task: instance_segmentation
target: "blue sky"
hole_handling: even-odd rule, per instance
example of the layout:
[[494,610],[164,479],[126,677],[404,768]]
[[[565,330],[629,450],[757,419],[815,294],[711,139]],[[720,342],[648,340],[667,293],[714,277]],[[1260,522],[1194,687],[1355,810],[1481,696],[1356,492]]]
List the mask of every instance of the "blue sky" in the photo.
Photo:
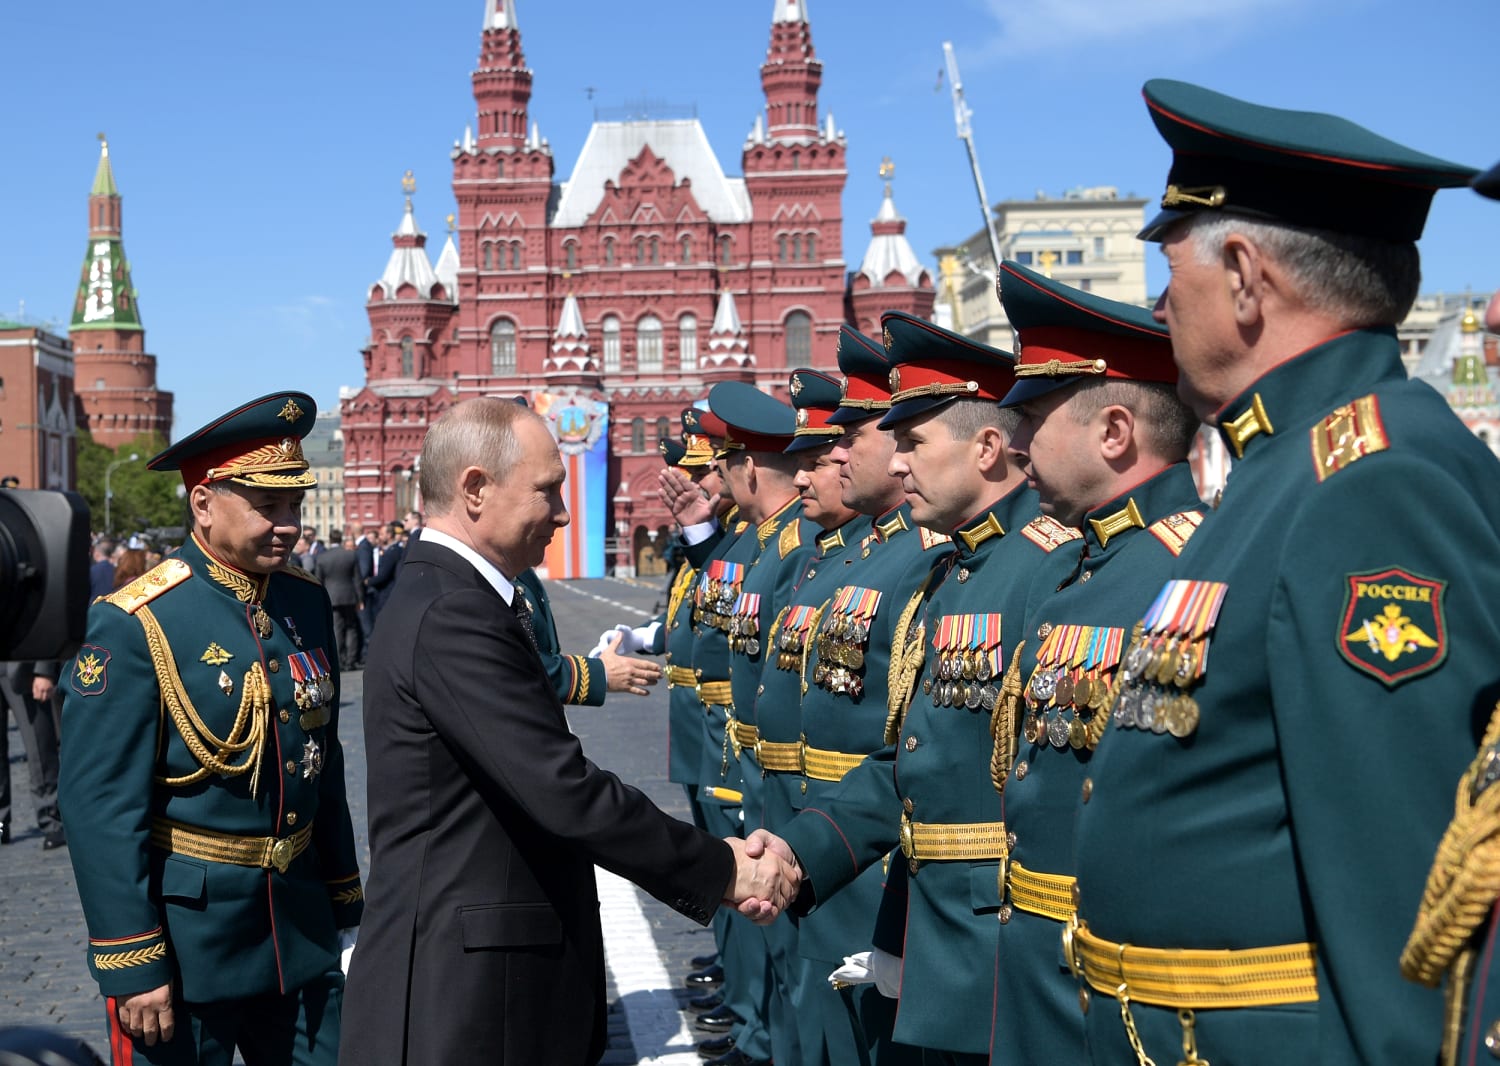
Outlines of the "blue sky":
[[[341,385],[361,384],[365,293],[382,270],[401,211],[400,175],[416,172],[416,212],[435,260],[452,205],[449,151],[474,113],[469,77],[478,53],[483,0],[396,4],[390,0],[267,0],[254,6],[158,0],[123,6],[58,0],[5,6],[0,98],[7,102],[0,173],[0,316],[67,322],[86,244],[86,202],[105,130],[124,202],[125,243],[161,385],[176,392],[179,437],[245,397],[295,386],[331,407]],[[1146,197],[1160,194],[1169,159],[1138,95],[1148,77],[1177,77],[1269,105],[1333,111],[1434,155],[1486,167],[1500,158],[1500,4],[1485,0],[1002,0],[808,0],[815,45],[825,69],[820,104],[849,138],[844,257],[856,265],[881,198],[880,159],[896,162],[895,197],[919,256],[978,230],[978,209],[946,82],[939,86],[943,40],[956,47],[987,187],[992,201],[1105,183]],[[535,76],[531,113],[552,145],[559,179],[568,176],[596,109],[646,99],[695,108],[727,172],[740,173],[740,147],[763,101],[758,72],[768,40],[772,0],[652,0],[642,3],[517,0],[525,54]],[[1439,195],[1423,238],[1424,291],[1490,291],[1500,283],[1500,206],[1460,190]],[[1158,255],[1148,258],[1153,293],[1165,282]]]

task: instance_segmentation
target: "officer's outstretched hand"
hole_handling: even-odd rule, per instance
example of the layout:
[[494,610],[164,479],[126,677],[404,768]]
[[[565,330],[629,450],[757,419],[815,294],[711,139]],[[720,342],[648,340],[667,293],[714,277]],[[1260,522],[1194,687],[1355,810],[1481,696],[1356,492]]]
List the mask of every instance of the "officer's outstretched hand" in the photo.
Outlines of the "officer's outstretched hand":
[[647,695],[649,686],[655,685],[663,673],[658,663],[618,653],[626,634],[617,634],[606,650],[598,657],[605,670],[608,692],[626,692],[641,696]]
[[172,1039],[175,1031],[171,987],[169,983],[152,990],[117,999],[117,1010],[121,1026],[133,1038],[141,1039],[148,1046],[154,1046],[159,1040],[164,1042]]

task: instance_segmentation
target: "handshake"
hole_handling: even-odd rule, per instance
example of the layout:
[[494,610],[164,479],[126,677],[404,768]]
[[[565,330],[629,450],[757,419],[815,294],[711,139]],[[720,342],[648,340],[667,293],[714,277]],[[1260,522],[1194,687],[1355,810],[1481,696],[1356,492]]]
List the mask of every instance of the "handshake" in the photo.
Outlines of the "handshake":
[[725,839],[735,854],[736,870],[724,903],[758,924],[769,924],[795,900],[801,884],[802,872],[797,859],[785,841],[761,828],[743,840],[733,837]]

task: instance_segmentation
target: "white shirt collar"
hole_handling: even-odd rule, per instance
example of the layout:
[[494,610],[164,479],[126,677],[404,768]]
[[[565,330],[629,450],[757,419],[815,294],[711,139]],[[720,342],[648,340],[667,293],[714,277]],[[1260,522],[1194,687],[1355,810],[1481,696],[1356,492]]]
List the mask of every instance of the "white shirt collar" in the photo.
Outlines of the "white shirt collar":
[[469,562],[490,583],[505,602],[509,605],[513,604],[514,584],[493,563],[486,559],[471,547],[451,535],[430,526],[423,526],[420,540],[422,544],[432,544],[444,546]]

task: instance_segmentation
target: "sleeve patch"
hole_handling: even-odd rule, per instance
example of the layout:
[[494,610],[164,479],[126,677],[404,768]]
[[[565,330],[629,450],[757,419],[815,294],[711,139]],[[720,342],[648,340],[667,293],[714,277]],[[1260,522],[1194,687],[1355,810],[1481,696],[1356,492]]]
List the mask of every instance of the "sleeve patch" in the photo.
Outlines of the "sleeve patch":
[[1019,530],[1023,536],[1048,554],[1065,544],[1082,538],[1082,534],[1076,529],[1069,527],[1046,515],[1040,515]]
[[1201,511],[1184,511],[1166,517],[1152,524],[1147,530],[1154,536],[1175,556],[1179,555],[1205,517]]
[[1363,457],[1387,449],[1389,442],[1379,410],[1378,398],[1372,394],[1338,408],[1310,431],[1312,456],[1319,483]]
[[71,686],[80,696],[94,696],[104,693],[107,687],[107,666],[112,654],[106,649],[97,645],[85,644],[80,647],[73,664]]
[[1340,654],[1350,665],[1392,687],[1437,669],[1444,661],[1448,650],[1443,598],[1447,582],[1425,578],[1395,567],[1386,570],[1347,574],[1346,600],[1338,634]]

